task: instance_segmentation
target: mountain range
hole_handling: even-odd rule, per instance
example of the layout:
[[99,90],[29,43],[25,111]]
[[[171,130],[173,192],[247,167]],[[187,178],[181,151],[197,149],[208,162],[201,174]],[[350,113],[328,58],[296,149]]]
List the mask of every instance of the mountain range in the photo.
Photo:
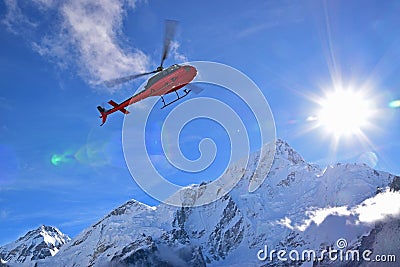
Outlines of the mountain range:
[[[230,165],[225,175],[240,173],[244,175],[233,189],[215,202],[200,207],[176,207],[164,204],[154,207],[148,206],[135,200],[128,201],[105,216],[71,240],[54,227],[44,226],[29,232],[23,237],[0,248],[1,265],[52,266],[377,266],[376,255],[384,256],[391,261],[396,257],[400,259],[400,192],[400,177],[373,169],[364,164],[338,164],[324,168],[308,163],[284,141],[277,140],[274,161],[268,174],[268,155],[257,153],[251,154],[250,163],[262,158],[256,175],[269,174],[257,191],[250,193],[248,189],[253,178],[253,170],[241,170],[236,164]],[[317,256],[322,255],[324,250],[331,251],[336,250],[343,254],[347,251],[371,251],[368,258],[363,257],[359,260],[337,259],[325,257],[313,262],[301,257],[304,251],[314,250]],[[207,190],[207,183],[190,186],[190,190],[197,193],[189,196],[186,202],[195,203],[198,195]],[[397,266],[395,262],[387,262],[384,266]],[[278,258],[278,250],[284,251]]]

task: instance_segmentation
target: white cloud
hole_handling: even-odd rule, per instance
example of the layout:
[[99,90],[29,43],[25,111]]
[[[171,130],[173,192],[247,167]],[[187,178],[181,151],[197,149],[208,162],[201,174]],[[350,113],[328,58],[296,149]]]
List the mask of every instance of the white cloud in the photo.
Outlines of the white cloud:
[[339,207],[331,207],[320,209],[319,209],[312,211],[307,211],[306,213],[309,217],[309,219],[306,219],[301,225],[297,225],[292,228],[296,228],[297,230],[304,231],[313,223],[317,224],[315,225],[320,225],[327,217],[331,215],[342,216],[350,216],[351,214],[347,207],[343,206]]
[[[37,32],[34,36],[41,37],[29,37],[35,51],[57,63],[60,67],[69,67],[74,70],[90,84],[95,85],[107,80],[121,76],[146,71],[149,64],[149,58],[140,50],[123,46],[124,37],[122,31],[123,20],[128,9],[135,7],[136,1],[130,0],[69,0],[61,3],[53,0],[34,0],[35,7],[42,11],[43,16],[54,16],[55,12],[58,18],[50,20],[56,24],[50,26],[51,30],[46,33]],[[8,10],[4,22],[10,31],[25,36],[23,31],[17,31],[16,25],[28,24],[35,25],[30,22],[28,12],[23,13],[16,0],[5,0]]]
[[295,228],[290,224],[292,223],[291,219],[287,218],[289,217],[284,217],[286,218],[280,220],[277,222],[276,223],[276,224],[284,226],[292,230]]
[[99,82],[105,80],[132,73],[145,71],[147,63],[147,58],[141,51],[137,50],[134,53],[123,50],[117,41],[117,35],[121,29],[123,12],[123,5],[120,1],[108,0],[95,1],[89,0],[73,0],[66,4],[62,8],[62,12],[64,19],[64,26],[72,43],[78,51],[80,63],[87,69],[92,82]]
[[293,225],[291,220],[286,217],[275,223],[285,226],[290,229],[296,229],[300,231],[305,231],[308,227],[314,223],[318,226],[325,221],[328,216],[350,216],[354,218],[355,224],[372,224],[376,222],[385,220],[389,218],[398,217],[400,214],[400,192],[391,192],[388,188],[386,191],[364,201],[358,205],[351,207],[343,206],[322,208],[305,212],[308,218],[304,220],[299,224]]
[[379,194],[372,198],[366,200],[362,203],[353,209],[352,210],[358,217],[359,222],[364,223],[369,223],[367,224],[373,223],[377,221],[381,221],[391,217],[395,217],[400,215],[400,192],[391,192],[387,190],[386,192]]
[[189,61],[188,60],[187,57],[179,52],[178,53],[179,46],[180,48],[180,43],[176,41],[171,41],[171,47],[170,45],[171,53],[175,61],[178,61],[178,63],[185,62]]

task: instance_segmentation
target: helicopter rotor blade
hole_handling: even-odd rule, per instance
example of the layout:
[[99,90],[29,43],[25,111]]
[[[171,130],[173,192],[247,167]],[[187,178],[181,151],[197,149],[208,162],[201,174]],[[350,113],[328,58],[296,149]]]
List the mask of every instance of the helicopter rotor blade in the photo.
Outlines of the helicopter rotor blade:
[[163,64],[168,55],[170,49],[171,43],[175,35],[177,26],[178,26],[178,21],[174,20],[166,20],[165,25],[164,42],[163,47],[163,51],[160,65],[156,70],[149,72],[138,74],[126,76],[118,78],[105,81],[104,84],[109,88],[132,80],[146,75],[159,72],[163,70]]
[[162,68],[165,60],[168,56],[168,55],[170,48],[171,43],[175,35],[177,26],[178,26],[178,21],[174,20],[166,20],[165,24],[165,28],[163,50],[160,66]]
[[105,81],[104,84],[109,88],[113,87],[120,84],[127,82],[140,77],[154,73],[158,72],[158,70],[156,70],[154,71],[148,72],[139,74],[131,75],[118,78]]

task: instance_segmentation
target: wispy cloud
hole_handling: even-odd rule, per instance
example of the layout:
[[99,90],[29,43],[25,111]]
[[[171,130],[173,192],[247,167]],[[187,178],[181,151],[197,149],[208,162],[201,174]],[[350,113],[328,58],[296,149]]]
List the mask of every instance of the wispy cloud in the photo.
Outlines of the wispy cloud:
[[4,109],[5,110],[10,111],[12,110],[12,106],[6,98],[0,96],[0,109]]
[[[123,20],[129,9],[135,7],[136,1],[130,0],[69,0],[61,3],[51,0],[34,0],[32,5],[40,10],[43,16],[57,14],[57,19],[50,20],[56,24],[46,28],[50,30],[44,34],[40,32],[27,37],[32,44],[33,49],[41,55],[50,59],[62,67],[69,67],[73,69],[91,85],[96,85],[105,80],[147,70],[149,63],[149,58],[140,50],[123,44],[124,37],[122,31]],[[31,14],[27,11],[22,10],[16,0],[5,0],[7,9],[6,18],[2,21],[12,33],[24,35],[24,30],[18,31],[28,23],[32,29],[35,25],[30,19]]]
[[32,2],[33,2],[38,6],[43,9],[53,8],[57,3],[55,0],[32,0]]
[[170,50],[171,48],[171,53],[175,61],[182,62],[187,62],[188,60],[188,58],[183,54],[178,51],[180,46],[180,43],[176,41],[173,41],[172,40]]
[[244,38],[252,37],[263,33],[271,29],[287,24],[296,23],[301,22],[304,18],[304,6],[298,1],[288,1],[284,0],[279,2],[278,6],[275,1],[264,1],[264,3],[254,8],[249,8],[248,10],[244,10],[239,18],[248,22],[249,23],[242,23],[237,27],[237,31],[234,36],[239,39]]
[[262,31],[276,26],[278,25],[278,22],[274,21],[270,22],[255,25],[247,28],[239,32],[238,31],[237,37],[239,38],[246,37],[250,35],[257,34]]
[[3,24],[6,26],[7,30],[15,34],[18,34],[28,29],[33,28],[37,25],[31,21],[30,21],[28,17],[24,15],[16,0],[4,0],[5,5],[7,10],[5,16],[2,21],[2,25]]
[[9,213],[5,210],[0,210],[0,218],[3,219],[7,218],[8,214]]

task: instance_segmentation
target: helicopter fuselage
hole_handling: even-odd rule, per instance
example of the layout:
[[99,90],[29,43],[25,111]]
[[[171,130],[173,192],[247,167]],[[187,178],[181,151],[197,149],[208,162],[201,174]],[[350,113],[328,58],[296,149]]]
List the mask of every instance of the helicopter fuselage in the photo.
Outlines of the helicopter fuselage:
[[182,65],[174,64],[151,77],[148,80],[144,90],[138,93],[118,104],[111,99],[108,103],[113,106],[113,108],[106,110],[102,107],[98,107],[101,114],[102,124],[104,124],[108,115],[117,111],[120,111],[125,114],[130,113],[125,108],[130,105],[152,96],[162,96],[178,90],[183,87],[189,83],[194,79],[197,74],[197,71],[195,67],[188,65]]

